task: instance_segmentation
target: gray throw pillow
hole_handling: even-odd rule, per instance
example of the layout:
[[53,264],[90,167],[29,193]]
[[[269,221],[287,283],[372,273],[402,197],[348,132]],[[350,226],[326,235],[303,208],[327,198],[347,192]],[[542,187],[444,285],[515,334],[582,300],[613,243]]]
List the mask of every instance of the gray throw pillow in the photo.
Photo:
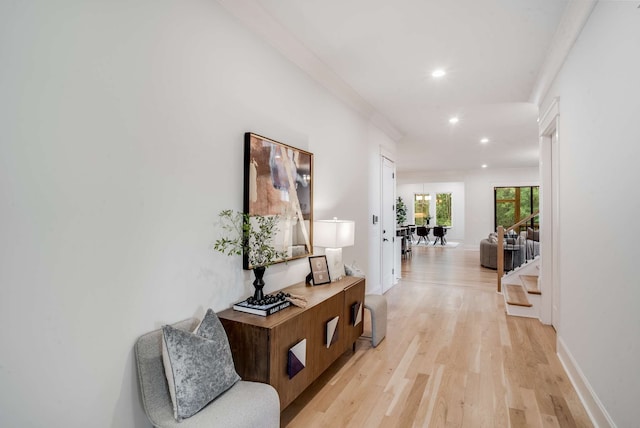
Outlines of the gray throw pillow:
[[209,310],[195,334],[166,325],[162,327],[163,337],[163,360],[171,397],[174,405],[174,416],[177,421],[193,416],[210,402],[234,385],[240,378],[235,370],[227,337],[222,325],[214,312]]

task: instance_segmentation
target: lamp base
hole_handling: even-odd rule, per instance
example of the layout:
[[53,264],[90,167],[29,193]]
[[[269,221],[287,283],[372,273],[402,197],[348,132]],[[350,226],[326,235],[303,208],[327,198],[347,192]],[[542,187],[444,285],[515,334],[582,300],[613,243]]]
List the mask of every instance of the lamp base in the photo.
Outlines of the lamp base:
[[345,271],[343,262],[342,257],[342,248],[325,248],[325,257],[326,255],[329,270],[329,274],[332,282],[338,281],[345,276]]

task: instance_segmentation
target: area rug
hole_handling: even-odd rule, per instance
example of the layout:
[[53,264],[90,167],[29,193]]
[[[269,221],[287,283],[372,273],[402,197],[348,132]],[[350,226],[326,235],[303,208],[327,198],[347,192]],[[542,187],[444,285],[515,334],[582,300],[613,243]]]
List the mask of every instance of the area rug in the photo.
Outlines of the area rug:
[[414,247],[429,248],[456,248],[459,244],[459,242],[457,242],[447,241],[447,242],[444,246],[439,243],[439,242],[435,245],[433,245],[433,241],[430,243],[425,244],[423,243],[417,244],[413,244]]

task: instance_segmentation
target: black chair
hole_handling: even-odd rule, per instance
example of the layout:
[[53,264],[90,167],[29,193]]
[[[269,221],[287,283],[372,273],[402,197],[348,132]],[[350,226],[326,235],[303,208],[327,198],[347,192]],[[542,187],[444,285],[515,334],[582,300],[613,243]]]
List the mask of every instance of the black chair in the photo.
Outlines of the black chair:
[[428,236],[429,232],[429,229],[423,226],[419,226],[416,228],[416,232],[418,236],[418,240],[416,244],[417,245],[419,244],[421,240],[425,240],[425,243],[430,241]]
[[403,258],[407,257],[412,255],[411,246],[410,231],[409,227],[402,227],[396,229],[396,237],[401,240],[401,254]]
[[415,236],[416,230],[416,226],[414,223],[413,225],[409,225],[407,226],[409,229],[409,238],[412,242],[415,240],[416,234]]
[[433,233],[435,237],[434,244],[435,246],[437,243],[439,239],[442,246],[446,244],[445,234],[446,236],[446,229],[443,228],[445,227],[439,226],[435,226],[433,229]]

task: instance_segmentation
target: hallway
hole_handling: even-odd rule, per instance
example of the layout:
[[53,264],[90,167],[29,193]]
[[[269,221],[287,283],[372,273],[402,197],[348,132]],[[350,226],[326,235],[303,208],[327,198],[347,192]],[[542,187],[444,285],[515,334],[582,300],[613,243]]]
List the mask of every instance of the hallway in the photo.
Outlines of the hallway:
[[386,294],[389,307],[387,338],[376,348],[372,349],[369,340],[359,339],[355,355],[344,356],[282,413],[282,425],[293,427],[323,426],[404,427],[410,426],[513,427],[592,427],[589,419],[555,354],[555,333],[551,327],[542,325],[536,320],[505,316],[502,296],[495,293],[495,271],[479,267],[478,252],[466,250],[462,246],[451,248],[413,246],[413,256],[402,263],[402,280]]

